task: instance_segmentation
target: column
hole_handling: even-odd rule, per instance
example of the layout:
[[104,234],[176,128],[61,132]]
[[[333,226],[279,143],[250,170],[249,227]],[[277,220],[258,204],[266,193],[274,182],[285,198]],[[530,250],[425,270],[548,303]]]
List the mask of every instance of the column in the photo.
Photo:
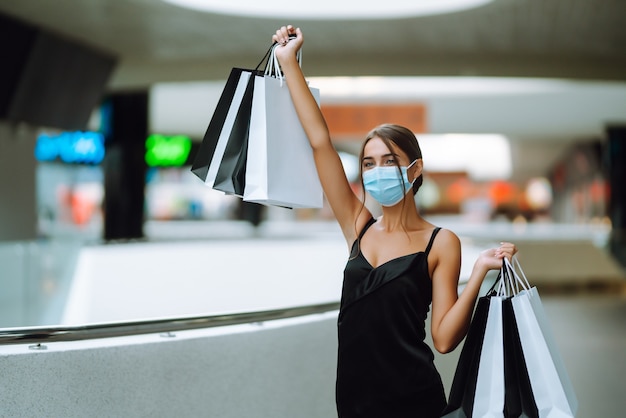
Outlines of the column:
[[610,240],[610,249],[615,258],[626,268],[626,126],[612,126],[607,128],[607,133],[608,141],[606,154],[607,172],[607,177],[610,187],[608,207],[608,214],[612,223],[612,230]]
[[115,94],[108,98],[109,113],[108,130],[106,144],[106,155],[104,163],[104,186],[105,190],[104,207],[104,240],[133,239],[143,238],[144,208],[144,191],[146,171],[145,154],[145,144],[148,128],[148,92],[132,92]]

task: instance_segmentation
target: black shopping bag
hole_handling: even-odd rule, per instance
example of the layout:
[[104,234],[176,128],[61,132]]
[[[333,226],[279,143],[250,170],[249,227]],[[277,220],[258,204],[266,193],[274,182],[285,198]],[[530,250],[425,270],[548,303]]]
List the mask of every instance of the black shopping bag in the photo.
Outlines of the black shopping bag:
[[[509,311],[505,318],[505,302],[508,298],[508,276],[503,268],[494,284],[484,297],[480,297],[461,353],[451,388],[448,404],[442,415],[449,418],[513,416],[504,414],[506,407],[514,411],[521,411],[519,391],[517,380],[516,360],[510,350],[521,347],[511,344],[511,333],[505,335],[505,329],[510,326],[512,319]],[[507,395],[508,387],[512,383],[516,396]],[[505,370],[505,364],[508,358],[509,364],[509,370]],[[505,405],[508,398],[511,405]],[[506,337],[510,343],[505,344]]]
[[504,415],[507,418],[527,417],[530,418],[539,418],[538,410],[533,393],[528,372],[527,366],[525,361],[521,342],[511,298],[507,298],[503,302],[504,351],[504,368],[505,390]]
[[[240,144],[245,143],[248,133],[245,117],[246,113],[249,120],[249,111],[240,112],[241,105],[245,105],[244,98],[245,94],[248,90],[249,80],[254,79],[253,75],[262,73],[259,69],[267,59],[271,51],[270,47],[255,69],[232,68],[215,110],[206,131],[199,149],[194,158],[191,171],[209,186],[214,186],[219,167],[226,151],[230,139]],[[229,157],[226,162],[227,167],[222,171],[221,178],[224,183],[228,166],[233,157],[233,145],[229,151]],[[234,187],[226,185],[222,186],[231,193],[234,193]],[[251,103],[252,91],[247,99]],[[234,165],[229,168],[234,171]],[[237,119],[241,112],[241,118]]]
[[478,370],[489,310],[491,296],[484,296],[479,298],[459,359],[451,387],[448,404],[443,413],[443,416],[449,418],[460,418],[471,417],[474,403],[474,397],[478,375]]
[[[238,107],[238,103],[233,103],[238,84],[242,75],[245,70],[241,68],[232,68],[213,115],[205,133],[203,140],[193,161],[191,171],[202,180],[206,182],[209,171],[209,167],[215,154],[219,139],[226,122],[230,110],[233,105]],[[208,181],[213,182],[214,177]]]
[[254,90],[254,76],[250,76],[242,100],[239,106],[233,126],[227,141],[226,146],[215,177],[213,188],[228,194],[233,194],[239,196],[243,196],[245,187],[246,165],[248,143],[253,94]]

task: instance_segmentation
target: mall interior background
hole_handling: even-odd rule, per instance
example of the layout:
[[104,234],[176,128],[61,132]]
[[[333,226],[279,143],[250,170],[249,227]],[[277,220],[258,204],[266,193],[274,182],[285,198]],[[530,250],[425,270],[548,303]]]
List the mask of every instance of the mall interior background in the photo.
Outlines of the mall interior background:
[[[3,58],[0,67],[0,329],[118,321],[242,311],[334,301],[339,288],[343,244],[329,208],[292,210],[248,204],[208,188],[189,170],[231,66],[255,65],[280,19],[200,14],[160,2],[95,0],[87,2],[22,0],[18,2],[0,1],[0,35]],[[603,362],[571,371],[582,395],[584,416],[608,416],[620,408],[618,374],[611,378],[597,377],[623,359],[624,281],[626,277],[626,142],[626,36],[621,26],[626,10],[620,1],[524,1],[498,1],[472,10],[445,15],[381,20],[379,39],[400,32],[403,42],[386,43],[370,35],[372,21],[340,22],[303,20],[307,35],[303,66],[312,86],[320,87],[322,106],[349,178],[359,190],[356,155],[367,128],[390,120],[408,125],[418,136],[425,156],[426,179],[417,201],[423,216],[460,233],[469,258],[491,243],[513,236],[520,245],[523,264],[546,298],[569,364],[584,364],[594,352],[607,354]],[[238,252],[257,256],[225,285],[189,271],[228,271],[237,261],[230,258]],[[603,336],[597,343],[581,344],[567,317],[584,318],[581,328]],[[312,273],[299,284],[284,280],[291,262]],[[299,349],[333,353],[309,338],[310,346]],[[581,383],[590,372],[601,387]],[[315,255],[310,261],[297,258],[308,251]]]

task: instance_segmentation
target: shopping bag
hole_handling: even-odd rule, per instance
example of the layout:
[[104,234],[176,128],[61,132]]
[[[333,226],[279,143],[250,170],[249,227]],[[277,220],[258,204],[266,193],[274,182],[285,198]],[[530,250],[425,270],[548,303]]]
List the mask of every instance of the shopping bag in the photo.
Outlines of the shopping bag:
[[[242,154],[241,146],[247,141],[249,118],[249,109],[251,105],[252,91],[248,89],[250,79],[253,74],[262,73],[261,67],[267,60],[271,52],[271,47],[254,69],[232,68],[196,156],[192,165],[191,171],[209,186],[213,187],[220,171],[218,187],[229,193],[235,193],[232,177],[241,178],[241,173],[236,173],[237,162]],[[224,166],[220,172],[221,161],[224,160]],[[232,140],[233,144],[227,146]]]
[[509,418],[515,418],[519,417],[530,418],[539,418],[536,402],[534,397],[534,393],[531,387],[528,368],[523,352],[521,338],[518,332],[516,318],[512,304],[513,297],[508,297],[503,300],[502,309],[504,337],[504,385],[505,389],[504,394],[504,417]]
[[[318,176],[310,144],[298,117],[287,86],[283,79],[273,48],[265,73],[254,76],[254,94],[252,102],[245,174],[245,188],[243,200],[257,203],[294,208],[321,208],[323,204],[323,192]],[[319,90],[315,88],[310,89],[319,106]]]
[[474,398],[478,375],[479,362],[481,355],[488,316],[490,301],[490,296],[484,296],[479,299],[462,348],[454,375],[447,406],[443,412],[443,416],[449,418],[460,418],[471,417],[474,404]]
[[212,187],[215,179],[215,175],[220,161],[224,153],[225,146],[232,129],[238,109],[241,103],[246,86],[251,74],[250,70],[246,70],[241,68],[232,68],[214,112],[197,153],[192,164],[191,171],[202,180],[210,187]]
[[507,260],[507,266],[519,285],[523,287],[512,299],[512,306],[517,323],[517,329],[519,333],[524,357],[527,365],[530,382],[539,412],[540,418],[574,417],[578,408],[578,402],[573,387],[566,370],[536,288],[530,286],[522,271],[518,261],[514,258],[515,267]]
[[488,315],[482,349],[479,361],[478,372],[472,416],[477,417],[503,417],[505,397],[503,326],[503,304],[504,296],[493,296],[490,300]]
[[514,291],[512,278],[504,263],[497,280],[487,294],[479,299],[459,360],[452,385],[448,404],[442,416],[450,418],[463,417],[537,417],[537,411],[529,381],[527,369],[523,358],[520,339],[517,330],[511,303],[511,296]]
[[241,102],[236,113],[232,128],[227,139],[223,154],[216,172],[213,189],[239,196],[243,196],[245,185],[245,178],[247,151],[251,109],[254,90],[254,76],[251,75],[248,80],[246,86]]

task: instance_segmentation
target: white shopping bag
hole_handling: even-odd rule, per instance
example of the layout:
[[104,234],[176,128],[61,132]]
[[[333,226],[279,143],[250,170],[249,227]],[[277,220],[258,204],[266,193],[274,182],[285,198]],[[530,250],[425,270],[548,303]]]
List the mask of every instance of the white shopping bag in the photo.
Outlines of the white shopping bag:
[[505,296],[492,296],[490,300],[488,316],[479,364],[472,415],[474,417],[503,417],[505,394],[504,361],[504,347],[502,302]]
[[[323,193],[315,165],[312,150],[307,137],[299,120],[287,86],[282,77],[273,77],[270,70],[263,76],[256,76],[249,131],[245,184],[243,199],[245,201],[292,208],[321,208],[323,204]],[[319,105],[319,90],[311,87],[311,91]],[[270,58],[274,63],[274,68],[278,71],[278,64],[274,57]]]
[[510,268],[519,283],[526,288],[518,293],[512,298],[512,302],[523,352],[533,393],[540,417],[560,418],[575,417],[578,407],[578,402],[572,385],[566,370],[561,356],[558,351],[554,337],[536,288],[529,286],[527,280],[518,274],[521,270],[518,263],[517,272],[509,262]]

